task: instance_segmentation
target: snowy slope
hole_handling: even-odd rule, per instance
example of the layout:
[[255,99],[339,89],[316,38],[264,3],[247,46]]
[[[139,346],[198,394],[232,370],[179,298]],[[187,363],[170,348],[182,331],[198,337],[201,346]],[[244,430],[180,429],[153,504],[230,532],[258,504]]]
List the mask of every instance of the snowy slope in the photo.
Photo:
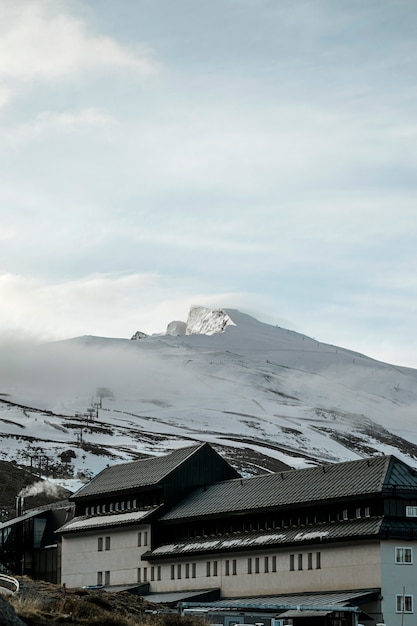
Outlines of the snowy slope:
[[415,423],[415,409],[417,401],[417,371],[386,364],[342,348],[322,343],[289,330],[264,324],[236,310],[212,311],[199,307],[191,310],[187,323],[177,322],[168,326],[168,334],[147,336],[139,332],[136,340],[87,337],[22,350],[8,374],[3,376],[0,410],[1,457],[39,466],[42,473],[92,475],[110,463],[137,457],[142,454],[157,454],[198,441],[211,441],[240,468],[249,473],[277,469],[279,460],[298,467],[313,462],[352,459],[372,454],[391,453],[417,465],[417,429]]

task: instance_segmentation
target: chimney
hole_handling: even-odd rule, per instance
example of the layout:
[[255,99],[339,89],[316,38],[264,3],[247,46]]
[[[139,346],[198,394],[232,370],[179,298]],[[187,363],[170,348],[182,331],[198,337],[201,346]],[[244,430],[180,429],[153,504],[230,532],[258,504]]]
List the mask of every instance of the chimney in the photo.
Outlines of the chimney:
[[24,504],[24,497],[21,496],[17,496],[16,499],[16,516],[19,517],[23,514]]

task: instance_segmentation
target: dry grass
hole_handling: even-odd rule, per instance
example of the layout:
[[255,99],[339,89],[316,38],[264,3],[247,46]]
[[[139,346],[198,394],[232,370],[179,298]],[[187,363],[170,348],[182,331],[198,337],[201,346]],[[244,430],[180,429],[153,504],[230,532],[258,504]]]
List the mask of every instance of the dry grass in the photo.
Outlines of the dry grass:
[[99,590],[69,589],[64,596],[61,587],[49,583],[35,582],[26,577],[22,581],[21,594],[10,598],[10,602],[21,619],[29,626],[37,626],[62,625],[70,623],[74,626],[204,626],[204,622],[198,619],[180,616],[172,613],[154,615],[145,611],[150,608],[155,609],[155,605],[151,605],[142,598],[125,592],[112,593]]

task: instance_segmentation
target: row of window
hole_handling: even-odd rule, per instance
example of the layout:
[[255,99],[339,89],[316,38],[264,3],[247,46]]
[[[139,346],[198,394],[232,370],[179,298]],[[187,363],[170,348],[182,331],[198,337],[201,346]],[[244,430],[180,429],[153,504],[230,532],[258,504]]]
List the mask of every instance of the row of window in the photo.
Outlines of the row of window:
[[358,507],[354,509],[328,510],[323,510],[315,514],[292,515],[284,517],[276,517],[269,515],[263,518],[260,517],[255,519],[243,518],[224,521],[219,520],[213,521],[205,521],[203,524],[193,523],[186,526],[179,526],[174,530],[171,539],[178,540],[222,535],[258,531],[269,531],[277,529],[283,529],[291,527],[307,526],[313,524],[341,521],[350,519],[369,518],[372,510],[368,507]]
[[[160,580],[162,575],[161,566],[157,565],[156,567],[152,566],[151,568],[143,567],[138,567],[138,583],[151,581]],[[413,596],[409,594],[396,594],[396,613],[414,613],[413,602]],[[184,563],[184,570],[185,578],[196,578],[196,563]],[[97,572],[97,585],[110,585],[110,571],[106,570],[103,577],[103,572]],[[217,561],[207,561],[206,565],[207,569],[207,577],[213,572],[213,576],[217,576]],[[178,564],[177,566],[171,565],[171,579],[175,578],[175,566],[177,569],[177,578],[181,578],[182,565]],[[232,558],[232,573],[236,575],[236,560]],[[148,580],[148,569],[150,569],[150,575]],[[229,564],[229,561],[224,562]]]
[[161,503],[158,497],[149,496],[149,497],[140,500],[136,499],[119,501],[107,503],[85,506],[85,515],[97,515],[124,511],[150,508]]
[[[149,580],[152,582],[156,580],[161,582],[162,576],[162,566],[153,566],[149,568],[148,567],[138,568],[137,571],[137,582],[148,582]],[[150,572],[147,571],[150,570]]]
[[[161,566],[153,566],[149,568],[145,567],[137,569],[137,582],[161,581]],[[396,613],[413,613],[413,596],[409,594],[396,594]],[[97,585],[110,585],[110,571],[105,571],[103,577],[103,571],[97,572]],[[190,564],[184,564],[184,570],[185,578],[196,578],[196,563]],[[207,572],[207,576],[210,576],[212,570],[214,576],[217,575],[217,561],[206,562]],[[177,566],[171,565],[171,578],[175,579],[175,566],[177,569],[177,578],[181,578],[181,573],[182,565],[178,564]],[[236,561],[232,559],[232,573],[236,575]],[[148,569],[150,569],[150,575],[148,579]]]
[[[154,506],[160,504],[159,498],[155,495],[142,500],[134,499],[87,506],[85,509],[85,515],[93,515],[123,511]],[[315,515],[311,517],[305,516],[277,521],[269,520],[264,523],[249,521],[242,530],[260,530],[263,528],[268,529],[298,525],[306,525],[312,523],[317,523],[321,521],[326,521],[320,516]],[[340,512],[329,512],[327,516],[328,521],[346,520],[353,518],[353,512],[345,509]],[[359,518],[371,516],[370,506],[366,507],[357,507],[354,513],[354,517]],[[417,506],[406,506],[406,517],[417,517]],[[236,532],[237,529],[233,527],[230,532]],[[220,532],[225,532],[223,528]]]
[[305,565],[304,558],[306,556],[301,553],[297,554],[299,555],[290,554],[290,563],[289,567],[290,571],[295,571],[295,569],[300,571],[304,569],[306,564],[308,570],[317,569],[321,569],[321,553],[319,552],[314,553],[310,552],[307,555],[307,562]]
[[[99,537],[97,540],[97,547],[98,551],[109,550],[111,549],[111,539],[110,535],[105,537]],[[144,546],[148,546],[148,535],[149,537],[148,531],[139,531],[137,537],[137,543],[138,547]]]
[[[264,573],[277,573],[277,557],[275,556],[255,557],[251,557],[247,558],[245,572],[238,572],[238,561],[235,559],[225,559],[223,566],[223,573],[225,576],[236,575],[239,573],[244,573],[250,575]],[[196,563],[181,564],[171,565],[171,580],[185,578],[196,578]],[[303,556],[307,558],[306,565],[306,569],[310,570],[315,569],[321,569],[321,552],[315,552],[317,553],[297,554],[297,570],[303,570]],[[206,577],[217,577],[220,573],[219,563],[216,559],[212,561],[206,561],[205,568]],[[296,555],[291,554],[289,558],[289,567],[290,571],[295,571]]]

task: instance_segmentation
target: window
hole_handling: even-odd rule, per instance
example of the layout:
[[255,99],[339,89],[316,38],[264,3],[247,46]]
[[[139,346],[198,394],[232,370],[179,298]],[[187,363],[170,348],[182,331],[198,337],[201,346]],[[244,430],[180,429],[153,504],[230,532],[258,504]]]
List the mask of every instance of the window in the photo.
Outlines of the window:
[[230,574],[230,562],[229,560],[225,560],[225,576],[229,576]]
[[190,567],[188,562],[186,565],[185,563],[185,578],[188,579],[190,574]]
[[260,570],[260,561],[259,557],[256,557],[255,560],[255,573],[258,574],[259,574]]
[[196,578],[196,563],[192,563],[192,578]]
[[237,573],[237,561],[238,560],[234,559],[232,561],[232,575],[236,575]]
[[413,560],[412,559],[412,548],[410,547],[397,547],[395,550],[395,562],[398,564],[412,564]]
[[146,546],[148,545],[148,531],[144,531],[143,536],[144,534],[144,538],[143,545]]
[[218,561],[213,561],[213,576],[217,576],[218,574]]
[[290,554],[290,571],[294,571],[295,567],[295,556],[294,554]]
[[308,570],[312,570],[313,568],[313,555],[312,553],[308,553]]
[[413,596],[409,595],[397,594],[396,597],[396,613],[413,613]]
[[157,580],[160,581],[161,581],[161,566],[157,566]]
[[97,573],[97,585],[102,585],[103,583],[103,573],[104,572],[100,571],[98,572]]
[[322,553],[318,552],[316,554],[316,569],[321,569],[321,554]]
[[298,570],[302,570],[303,568],[303,556],[302,554],[298,554]]
[[103,539],[104,538],[100,537],[98,539],[98,551],[102,551],[103,549]]
[[346,508],[344,511],[343,509],[342,516],[343,520],[347,520],[348,518],[348,511]]
[[361,518],[361,508],[357,508],[356,511],[356,518]]
[[110,571],[105,571],[105,585],[110,585]]
[[140,532],[138,532],[138,547],[142,546],[142,533]]
[[272,568],[271,568],[273,573],[276,573],[277,569],[276,568],[277,561],[276,556],[272,556]]
[[409,517],[417,517],[417,506],[406,506],[406,516]]
[[265,557],[264,558],[264,572],[267,573],[269,572],[269,557],[267,556]]
[[140,583],[141,581],[141,568],[138,568],[137,571],[137,582]]
[[147,576],[147,567],[144,567],[143,570],[143,581],[146,582],[147,582],[148,577]]
[[171,580],[174,580],[175,578],[175,566],[173,565],[171,565]]
[[252,574],[252,558],[248,558],[247,563],[247,572],[248,574]]
[[154,581],[155,579],[155,568],[153,565],[151,568],[151,581]]
[[178,564],[177,567],[177,578],[180,579],[181,579],[182,575],[182,569],[181,564]]
[[365,517],[370,517],[370,507],[365,507],[365,509],[364,513]]
[[110,550],[110,543],[111,539],[110,536],[106,536],[108,537],[105,537],[105,550]]
[[210,561],[208,562],[206,562],[206,577],[210,577],[211,575],[211,565]]

